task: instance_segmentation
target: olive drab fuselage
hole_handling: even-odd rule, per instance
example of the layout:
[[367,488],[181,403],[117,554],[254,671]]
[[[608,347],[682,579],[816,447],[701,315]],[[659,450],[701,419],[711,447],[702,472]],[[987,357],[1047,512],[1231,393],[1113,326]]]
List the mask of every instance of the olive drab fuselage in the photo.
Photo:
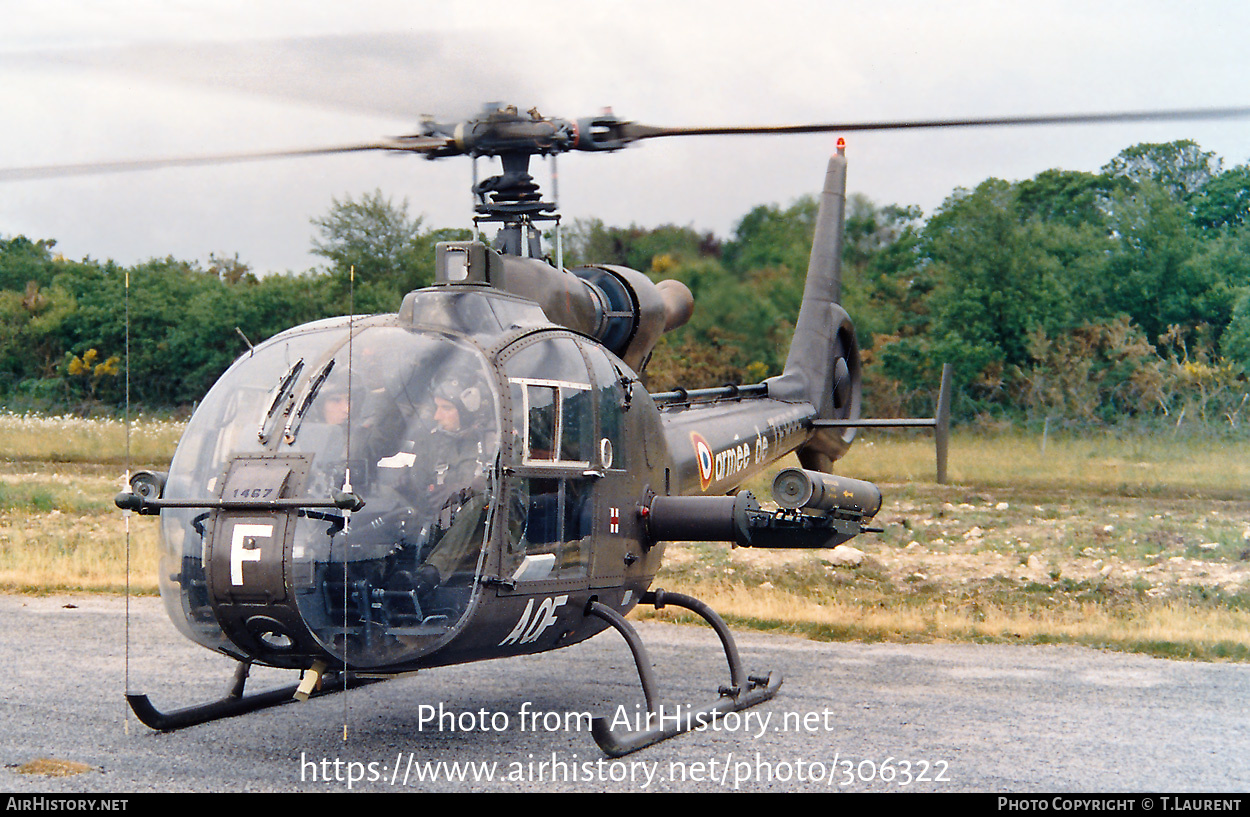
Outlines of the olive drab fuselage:
[[[167,508],[162,512],[162,595],[175,622],[191,639],[239,659],[303,669],[315,661],[352,669],[407,669],[510,654],[537,652],[583,640],[607,626],[583,612],[591,599],[626,613],[649,586],[660,563],[662,546],[647,542],[637,510],[649,492],[663,492],[669,460],[658,410],[629,367],[591,339],[552,325],[534,304],[485,286],[415,292],[404,318],[395,315],[325,321],[284,332],[238,360],[207,396],[188,426],[170,469],[164,498],[216,497],[223,500],[326,496],[345,485],[365,500],[360,511],[296,508],[282,510]],[[481,399],[454,438],[434,422],[434,387],[452,377],[471,384]],[[331,402],[347,395],[350,408],[344,417],[331,417]]]

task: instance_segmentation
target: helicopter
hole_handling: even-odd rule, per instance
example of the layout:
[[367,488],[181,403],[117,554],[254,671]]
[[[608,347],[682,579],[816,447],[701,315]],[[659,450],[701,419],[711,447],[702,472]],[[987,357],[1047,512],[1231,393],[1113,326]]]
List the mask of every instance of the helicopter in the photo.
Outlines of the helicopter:
[[[695,305],[687,287],[614,264],[563,267],[558,212],[529,173],[530,160],[571,151],[610,152],[653,138],[1017,125],[1245,115],[1246,109],[766,127],[668,128],[641,125],[609,114],[569,121],[492,103],[473,119],[448,124],[426,119],[417,134],[361,144],[288,153],[33,169],[23,177],[361,150],[406,151],[430,158],[498,158],[503,172],[474,184],[476,239],[437,244],[433,285],[407,294],[395,314],[328,318],[281,332],[239,356],[200,402],[165,472],[136,472],[114,502],[125,511],[160,516],[162,600],[176,628],[193,641],[239,662],[228,692],[222,699],[163,713],[143,694],[126,694],[139,721],[166,732],[429,668],[551,651],[614,629],[631,649],[649,714],[660,710],[656,680],[641,637],[624,616],[637,606],[685,608],[709,623],[721,641],[731,676],[707,706],[621,734],[595,718],[592,735],[606,755],[618,757],[698,727],[709,714],[743,710],[775,698],[783,681],[780,672],[747,673],[725,621],[699,599],[653,587],[669,541],[716,541],[753,548],[831,548],[872,530],[883,496],[874,484],[832,473],[861,428],[912,424],[936,427],[941,451],[949,418],[949,377],[944,375],[935,418],[915,422],[861,418],[861,365],[854,325],[840,303],[840,268],[847,162],[841,139],[826,168],[802,302],[783,372],[760,383],[651,393],[641,379],[659,337],[687,322]],[[259,693],[244,694],[253,664],[298,671],[300,683]],[[794,453],[800,466],[781,470],[771,485],[777,509],[766,509],[742,484]],[[554,259],[543,245],[543,226],[555,226]],[[482,225],[499,227],[491,243],[481,239]]]

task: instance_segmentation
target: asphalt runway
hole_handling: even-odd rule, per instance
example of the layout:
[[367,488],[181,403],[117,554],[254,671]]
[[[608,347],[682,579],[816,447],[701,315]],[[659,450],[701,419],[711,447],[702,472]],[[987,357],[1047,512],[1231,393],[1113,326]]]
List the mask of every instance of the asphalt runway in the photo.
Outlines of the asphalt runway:
[[[562,791],[577,792],[707,791],[1146,792],[1245,792],[1250,786],[1250,665],[1184,663],[1060,646],[826,644],[775,635],[738,634],[738,644],[749,673],[781,672],[785,682],[774,700],[623,758],[605,759],[585,727],[582,713],[632,721],[643,710],[636,672],[625,642],[611,631],[557,653],[422,671],[414,676],[171,733],[155,733],[127,714],[125,690],[149,693],[156,707],[167,710],[220,697],[229,684],[234,662],[188,642],[176,632],[156,599],[131,599],[128,628],[125,599],[92,596],[46,597],[0,596],[0,792]],[[640,625],[667,708],[710,703],[728,674],[715,634],[700,626]],[[85,764],[87,771],[63,778],[21,772],[23,765],[42,758]],[[295,673],[256,670],[249,691],[295,682]]]

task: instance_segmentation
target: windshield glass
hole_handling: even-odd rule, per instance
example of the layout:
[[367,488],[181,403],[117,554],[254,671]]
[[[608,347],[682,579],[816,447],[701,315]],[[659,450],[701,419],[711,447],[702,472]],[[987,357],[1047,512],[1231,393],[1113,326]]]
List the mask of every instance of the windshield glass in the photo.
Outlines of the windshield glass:
[[[274,340],[238,363],[210,393],[188,427],[171,468],[165,498],[259,498],[264,493],[325,503],[337,491],[352,491],[364,500],[364,507],[350,514],[331,506],[278,511],[165,510],[162,514],[166,565],[163,595],[200,642],[216,647],[226,639],[250,653],[306,655],[310,643],[355,667],[381,666],[415,658],[447,641],[470,606],[487,538],[487,520],[499,446],[497,398],[485,359],[475,347],[445,336],[415,333],[392,325],[359,327],[349,345],[346,324]],[[261,616],[239,610],[254,595],[273,607]],[[262,530],[273,542],[236,533]]]

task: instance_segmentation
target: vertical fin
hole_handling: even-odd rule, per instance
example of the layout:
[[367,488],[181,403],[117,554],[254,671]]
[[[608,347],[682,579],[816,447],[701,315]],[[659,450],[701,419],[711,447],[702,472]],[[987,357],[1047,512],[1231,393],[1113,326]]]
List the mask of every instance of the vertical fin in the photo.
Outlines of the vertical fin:
[[[853,324],[841,305],[841,266],[846,198],[846,163],[844,142],[839,138],[837,152],[830,158],[820,199],[803,299],[783,375],[768,381],[770,395],[780,399],[811,402],[821,419],[858,419],[860,408],[860,372],[858,350]],[[845,454],[854,438],[855,428],[840,429],[824,428],[815,432],[813,438],[799,450],[800,461],[809,469],[828,471],[833,461]]]
[[837,153],[830,157],[818,210],[802,305],[796,326],[796,337],[786,364],[786,370],[802,365],[802,360],[796,358],[800,336],[818,329],[828,313],[822,307],[827,304],[841,304],[841,263],[844,235],[847,163],[844,148],[840,146]]

